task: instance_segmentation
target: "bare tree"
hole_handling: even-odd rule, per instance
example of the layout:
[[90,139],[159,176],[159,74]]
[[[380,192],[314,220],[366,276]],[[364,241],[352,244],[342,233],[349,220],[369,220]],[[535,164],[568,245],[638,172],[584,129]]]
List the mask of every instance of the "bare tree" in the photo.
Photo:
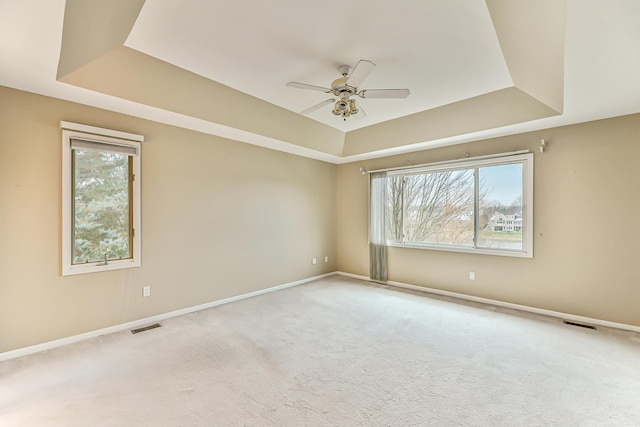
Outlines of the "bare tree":
[[389,177],[387,184],[387,231],[390,239],[400,241],[457,244],[469,243],[473,241],[474,219],[474,169],[441,171],[402,176]]
[[522,195],[520,195],[515,199],[513,200],[510,206],[511,211],[515,214],[521,215],[523,206]]
[[403,228],[403,176],[391,176],[387,178],[386,205],[386,232],[388,240],[400,241],[402,240]]

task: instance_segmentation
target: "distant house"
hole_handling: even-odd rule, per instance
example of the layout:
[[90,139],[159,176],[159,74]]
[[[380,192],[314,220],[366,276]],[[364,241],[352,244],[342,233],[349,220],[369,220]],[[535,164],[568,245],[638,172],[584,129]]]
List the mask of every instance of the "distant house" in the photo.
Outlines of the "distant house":
[[487,229],[494,231],[514,232],[522,231],[522,216],[519,214],[507,215],[502,213],[496,212],[493,217],[489,220],[489,224],[487,225]]

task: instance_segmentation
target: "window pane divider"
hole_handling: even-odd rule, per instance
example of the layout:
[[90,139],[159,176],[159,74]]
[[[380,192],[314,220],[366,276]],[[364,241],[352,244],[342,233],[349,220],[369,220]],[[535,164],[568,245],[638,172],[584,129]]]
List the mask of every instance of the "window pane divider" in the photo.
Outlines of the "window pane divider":
[[480,177],[479,168],[475,166],[474,171],[474,229],[473,247],[477,249],[479,245],[480,223]]

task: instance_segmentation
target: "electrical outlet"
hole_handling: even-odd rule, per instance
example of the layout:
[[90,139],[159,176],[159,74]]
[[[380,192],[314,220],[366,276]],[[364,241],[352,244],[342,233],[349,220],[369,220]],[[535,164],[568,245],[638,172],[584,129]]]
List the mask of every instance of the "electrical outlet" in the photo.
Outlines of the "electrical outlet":
[[329,260],[329,257],[327,256],[325,256],[324,261],[326,264]]
[[316,258],[312,258],[312,264],[315,265],[317,264],[317,260]]
[[469,279],[471,280],[475,280],[475,272],[469,272]]
[[149,297],[151,293],[150,288],[150,286],[144,286],[143,289],[143,297]]

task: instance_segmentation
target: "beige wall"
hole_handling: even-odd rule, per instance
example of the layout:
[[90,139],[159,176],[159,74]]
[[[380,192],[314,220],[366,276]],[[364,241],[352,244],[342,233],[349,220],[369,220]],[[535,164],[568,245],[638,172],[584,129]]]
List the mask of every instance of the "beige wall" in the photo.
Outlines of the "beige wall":
[[[0,87],[0,256],[0,352],[4,352],[303,279],[336,270],[336,165],[320,162],[72,103]],[[60,119],[145,135],[142,152],[142,268],[64,277],[60,276],[61,202],[61,151]],[[151,285],[152,297],[142,298],[142,288]],[[318,265],[311,265],[311,257],[318,257]],[[324,256],[329,256],[330,263],[324,263]]]
[[[55,99],[0,87],[0,320],[0,353],[338,270],[368,277],[367,216],[367,178],[361,175],[358,167],[373,169],[421,163],[525,149],[535,151],[535,258],[525,259],[396,248],[389,248],[390,280],[639,326],[640,276],[640,227],[637,220],[640,209],[640,146],[638,142],[640,115],[636,115],[337,166]],[[141,268],[67,277],[60,276],[61,147],[59,125],[60,119],[144,135],[142,166],[143,264]],[[537,152],[540,138],[549,141],[545,154]],[[143,298],[140,290],[146,285],[152,286],[152,297]],[[468,281],[469,271],[476,271],[476,281]],[[311,257],[318,257],[319,265],[310,265]]]
[[[534,151],[534,259],[528,259],[399,248],[389,248],[389,280],[455,292],[610,321],[640,326],[640,222],[640,115],[629,116],[408,154],[342,165],[338,166],[338,270],[368,277],[367,216],[367,177],[360,175],[359,168],[364,165],[368,170],[460,158],[467,154],[474,156],[526,149]],[[537,152],[541,137],[549,143],[544,154]],[[476,281],[469,281],[469,271],[476,272]]]

